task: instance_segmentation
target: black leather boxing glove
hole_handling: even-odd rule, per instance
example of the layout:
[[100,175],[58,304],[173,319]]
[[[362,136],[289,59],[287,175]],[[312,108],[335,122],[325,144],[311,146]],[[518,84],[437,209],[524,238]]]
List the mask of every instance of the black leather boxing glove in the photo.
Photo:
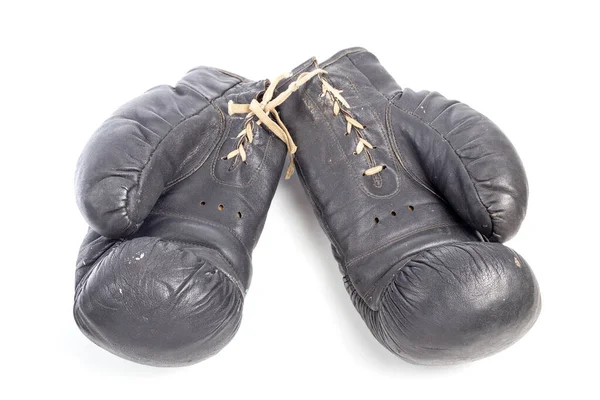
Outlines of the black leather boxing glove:
[[[408,361],[425,364],[446,364],[478,359],[504,349],[522,337],[536,321],[541,305],[538,284],[527,262],[517,253],[501,244],[516,233],[525,215],[528,192],[526,177],[520,159],[508,139],[489,119],[462,103],[448,100],[436,92],[416,92],[400,87],[372,54],[363,49],[349,49],[339,53],[319,66],[327,72],[303,87],[281,107],[280,113],[299,149],[296,159],[298,173],[320,221],[330,240],[352,301],[373,334],[389,350]],[[310,60],[295,70],[296,75],[318,68],[315,60]]]
[[[240,323],[243,301],[251,278],[251,253],[257,242],[284,164],[286,149],[293,153],[295,148],[280,125],[269,117],[275,113],[272,98],[276,82],[250,82],[235,75],[211,68],[198,68],[188,73],[175,87],[159,86],[123,106],[97,130],[85,148],[77,166],[76,179],[77,203],[91,228],[82,245],[77,263],[74,314],[77,324],[87,337],[112,353],[136,362],[159,366],[175,366],[193,363],[215,354],[232,339]],[[269,124],[275,132],[265,129]]]

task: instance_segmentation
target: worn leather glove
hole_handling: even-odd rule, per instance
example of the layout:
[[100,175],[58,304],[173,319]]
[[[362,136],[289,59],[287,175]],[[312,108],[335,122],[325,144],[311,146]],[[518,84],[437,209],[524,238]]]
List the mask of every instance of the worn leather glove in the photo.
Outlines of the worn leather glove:
[[191,364],[215,354],[232,339],[240,323],[243,301],[251,279],[251,254],[259,237],[284,164],[286,152],[294,153],[295,146],[276,115],[275,107],[303,82],[296,82],[277,99],[272,96],[278,81],[251,82],[232,74],[212,68],[198,68],[188,73],[175,87],[159,86],[123,106],[98,129],[85,148],[77,166],[76,179],[77,203],[91,228],[82,245],[77,262],[74,317],[82,332],[96,344],[121,357],[141,363],[159,366],[174,366]]
[[[540,311],[541,301],[537,282],[528,264],[519,254],[501,244],[516,233],[525,215],[528,192],[526,177],[520,159],[508,139],[489,119],[462,103],[449,100],[434,92],[416,92],[400,87],[372,54],[363,49],[349,49],[339,53],[319,66],[327,72],[303,87],[281,106],[280,113],[299,149],[296,158],[297,170],[319,220],[331,241],[334,255],[340,266],[346,287],[356,308],[375,337],[392,352],[411,362],[427,364],[446,364],[478,359],[506,348],[525,334],[534,323]],[[318,67],[316,61],[310,60],[298,68],[290,79]]]

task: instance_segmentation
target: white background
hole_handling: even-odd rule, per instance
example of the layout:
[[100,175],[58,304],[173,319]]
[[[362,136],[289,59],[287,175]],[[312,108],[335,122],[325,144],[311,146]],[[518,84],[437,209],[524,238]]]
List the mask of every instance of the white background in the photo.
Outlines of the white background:
[[[560,394],[572,398],[598,398],[598,328],[600,273],[598,231],[599,135],[599,14],[593,2],[527,2],[467,3],[394,2],[394,7],[372,0],[359,3],[249,1],[215,1],[182,3],[167,0],[162,5],[105,1],[93,6],[85,2],[3,2],[0,9],[1,210],[1,330],[2,398],[22,398],[32,394],[62,398],[192,399],[381,398],[426,399],[539,398]],[[373,339],[349,300],[327,241],[315,219],[296,178],[281,182],[254,258],[254,273],[241,327],[235,339],[219,355],[189,368],[156,369],[122,360],[93,345],[78,330],[71,316],[75,257],[86,226],[75,205],[73,185],[74,165],[87,138],[118,106],[157,84],[174,83],[197,64],[219,67],[255,79],[273,77],[314,55],[322,60],[350,46],[364,46],[373,52],[403,87],[434,90],[463,101],[490,117],[507,133],[522,157],[530,182],[530,208],[519,235],[508,244],[520,252],[535,270],[543,294],[543,309],[537,324],[519,343],[497,355],[471,364],[449,367],[414,367],[393,356]]]

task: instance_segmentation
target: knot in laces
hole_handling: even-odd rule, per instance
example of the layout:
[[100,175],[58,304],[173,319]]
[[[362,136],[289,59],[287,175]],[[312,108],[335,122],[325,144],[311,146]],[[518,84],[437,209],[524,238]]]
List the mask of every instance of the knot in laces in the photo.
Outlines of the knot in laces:
[[238,140],[236,149],[230,152],[224,159],[230,159],[236,157],[240,157],[243,163],[246,161],[246,152],[244,146],[253,142],[253,133],[254,116],[258,120],[256,123],[264,126],[279,138],[286,145],[290,160],[288,168],[286,172],[285,179],[289,179],[294,171],[294,155],[297,148],[288,130],[281,120],[276,108],[284,102],[290,95],[316,75],[327,72],[321,69],[314,70],[300,74],[296,80],[290,83],[286,90],[280,93],[277,97],[273,98],[276,89],[279,83],[284,79],[288,78],[291,74],[283,74],[272,80],[264,93],[261,101],[254,99],[248,104],[238,104],[230,100],[228,104],[228,111],[229,115],[240,114],[247,114],[243,130],[237,135],[236,139]]

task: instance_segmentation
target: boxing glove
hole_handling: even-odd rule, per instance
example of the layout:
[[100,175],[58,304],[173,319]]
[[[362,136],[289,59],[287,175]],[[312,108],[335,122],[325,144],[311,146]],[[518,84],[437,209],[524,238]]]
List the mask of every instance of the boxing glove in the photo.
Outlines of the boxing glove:
[[[451,364],[478,359],[502,350],[522,337],[534,323],[540,311],[541,302],[538,284],[529,266],[522,256],[502,244],[516,233],[525,215],[528,191],[525,173],[517,153],[505,135],[489,119],[462,103],[449,100],[437,93],[402,89],[370,52],[356,48],[340,52],[319,66],[325,71],[294,94],[280,109],[280,114],[299,149],[296,158],[297,171],[320,222],[331,242],[334,255],[339,264],[345,285],[356,308],[377,340],[395,354],[410,362],[424,364]],[[316,60],[309,60],[295,70],[295,76],[318,68]]]
[[216,353],[232,339],[240,323],[243,301],[251,279],[251,255],[259,237],[284,164],[286,152],[294,153],[295,147],[280,122],[270,118],[275,114],[273,94],[277,82],[251,82],[233,74],[204,66],[191,71],[174,87],[160,85],[121,107],[93,135],[79,159],[76,174],[77,204],[91,228],[84,240],[77,260],[74,317],[81,331],[96,344],[121,357],[140,363],[158,366],[179,366],[197,362]]

